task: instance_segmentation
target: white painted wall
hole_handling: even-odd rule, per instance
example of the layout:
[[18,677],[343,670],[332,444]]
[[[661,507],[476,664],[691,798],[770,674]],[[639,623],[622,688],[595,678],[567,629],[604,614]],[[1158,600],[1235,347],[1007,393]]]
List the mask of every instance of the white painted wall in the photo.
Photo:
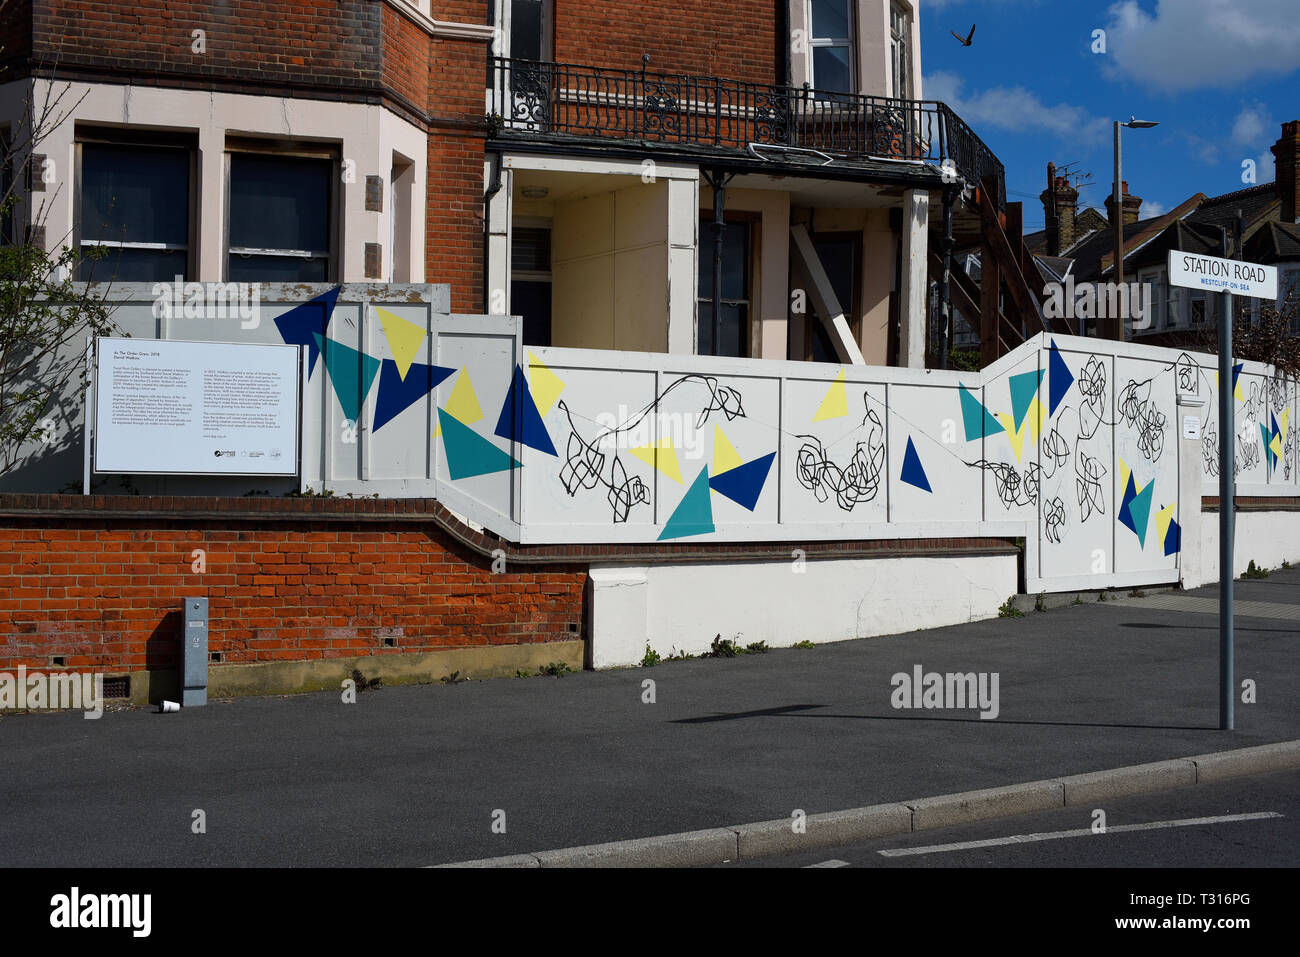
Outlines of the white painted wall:
[[663,656],[682,651],[697,654],[708,650],[716,634],[743,644],[764,640],[770,647],[787,647],[804,640],[821,643],[901,633],[995,617],[999,606],[1016,591],[1017,561],[1014,556],[808,560],[800,573],[791,560],[591,567],[592,654],[594,668],[607,668],[639,664],[648,645]]
[[[74,82],[53,84],[54,96],[61,92],[66,119],[51,131],[38,149],[54,161],[57,181],[36,197],[46,205],[47,244],[52,248],[71,238],[74,220],[75,123],[81,122],[121,128],[195,134],[198,142],[197,278],[202,281],[221,281],[225,273],[226,136],[270,137],[307,143],[338,145],[343,159],[354,161],[355,182],[340,182],[341,249],[339,257],[340,281],[364,282],[364,243],[375,242],[383,246],[386,276],[390,250],[390,175],[395,158],[414,167],[409,193],[414,199],[405,221],[410,261],[405,272],[412,282],[423,282],[428,135],[382,107],[302,99]],[[6,111],[3,121],[16,122],[28,90],[36,103],[43,102],[52,84],[47,80],[7,84],[0,99]],[[365,211],[365,180],[368,175],[382,176],[385,186],[384,212]]]
[[[1300,511],[1250,511],[1236,510],[1235,517],[1233,575],[1238,578],[1253,560],[1258,568],[1276,569],[1285,561],[1300,565]],[[1219,513],[1215,511],[1203,512],[1200,533],[1201,563],[1200,580],[1187,582],[1189,586],[1217,583],[1219,576]]]

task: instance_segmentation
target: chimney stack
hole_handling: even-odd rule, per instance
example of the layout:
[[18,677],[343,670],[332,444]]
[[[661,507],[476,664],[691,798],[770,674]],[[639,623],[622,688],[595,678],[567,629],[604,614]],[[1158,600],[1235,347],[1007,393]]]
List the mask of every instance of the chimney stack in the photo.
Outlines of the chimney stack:
[[[1122,181],[1121,186],[1122,198],[1121,202],[1122,208],[1122,220],[1124,225],[1135,223],[1141,218],[1139,211],[1143,201],[1140,197],[1130,195],[1128,181]],[[1113,196],[1106,196],[1105,205],[1109,222],[1113,225],[1115,221],[1113,207]]]
[[1282,124],[1282,134],[1278,141],[1270,148],[1275,158],[1276,178],[1276,186],[1281,202],[1280,216],[1283,222],[1290,223],[1300,222],[1300,213],[1297,209],[1297,168],[1300,164],[1300,119]]
[[1070,186],[1068,176],[1057,176],[1055,164],[1049,162],[1047,169],[1048,175],[1048,187],[1040,196],[1045,212],[1045,226],[1047,234],[1047,253],[1052,256],[1059,256],[1063,250],[1069,248],[1076,239],[1075,219],[1079,191]]

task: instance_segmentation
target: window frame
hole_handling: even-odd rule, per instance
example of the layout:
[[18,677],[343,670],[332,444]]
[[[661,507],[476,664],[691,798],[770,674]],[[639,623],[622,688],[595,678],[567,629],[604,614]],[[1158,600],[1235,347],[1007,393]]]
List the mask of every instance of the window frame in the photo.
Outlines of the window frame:
[[[753,357],[753,346],[755,293],[758,281],[758,243],[762,220],[760,213],[746,211],[726,210],[723,217],[724,226],[743,225],[747,231],[747,241],[745,245],[746,278],[744,299],[720,298],[720,305],[744,304],[745,308],[744,327],[740,330],[741,358]],[[707,262],[711,271],[713,241],[712,230],[714,210],[701,208],[698,215],[699,233],[702,239],[707,235],[707,242],[697,243],[697,256],[698,266],[695,301],[695,334],[693,344],[696,355],[710,355],[728,358],[716,352],[718,338],[714,339],[714,353],[699,353],[701,311],[700,304],[712,305],[712,298],[699,297],[699,278]]]
[[[915,94],[915,79],[912,74],[912,38],[915,27],[914,20],[914,12],[910,7],[895,0],[890,0],[890,15],[888,40],[890,56],[890,83],[893,99],[912,100]],[[901,37],[895,33],[895,18],[902,20],[903,30]],[[904,89],[900,91],[898,80],[901,71]]]
[[[192,281],[197,271],[200,204],[198,188],[199,182],[199,151],[197,135],[184,132],[145,130],[128,127],[109,127],[77,123],[74,128],[74,142],[72,216],[73,220],[72,243],[80,258],[83,247],[104,247],[108,249],[185,250],[183,281]],[[183,150],[187,153],[186,216],[186,243],[182,246],[178,244],[109,240],[86,240],[82,217],[82,193],[84,186],[84,149],[86,145],[126,148],[140,148],[151,147]],[[174,275],[154,280],[172,282]]]
[[[848,12],[848,37],[817,37],[814,33],[813,25],[814,21],[813,6],[815,0],[805,0],[805,11],[808,37],[806,58],[807,66],[807,75],[810,91],[818,91],[835,95],[852,95],[859,92],[858,45],[859,30],[858,26],[857,3],[852,0],[845,0],[845,5]],[[841,48],[848,50],[848,70],[849,74],[848,89],[844,91],[836,91],[818,87],[816,78],[814,50],[818,48]],[[817,99],[810,92],[810,99]]]
[[[326,277],[321,282],[336,283],[340,281],[343,219],[341,205],[341,144],[250,138],[227,136],[223,152],[224,199],[222,281],[230,282],[230,262],[232,255],[274,256],[284,258],[324,258],[326,262]],[[243,154],[329,161],[331,165],[329,179],[330,187],[327,234],[331,249],[323,251],[246,247],[232,247],[230,241],[233,155]]]

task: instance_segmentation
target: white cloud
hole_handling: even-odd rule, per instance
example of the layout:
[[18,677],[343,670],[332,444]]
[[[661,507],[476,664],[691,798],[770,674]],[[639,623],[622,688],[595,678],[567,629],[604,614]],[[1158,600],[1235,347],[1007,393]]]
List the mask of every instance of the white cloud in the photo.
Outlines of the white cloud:
[[1256,144],[1267,137],[1271,141],[1275,138],[1274,134],[1279,125],[1274,123],[1262,104],[1257,103],[1250,106],[1243,107],[1233,124],[1231,136],[1234,143],[1249,145]]
[[1144,200],[1143,204],[1140,209],[1140,216],[1143,218],[1153,218],[1164,214],[1169,209],[1163,204],[1154,200]]
[[955,110],[960,117],[977,130],[981,127],[992,127],[1019,132],[1041,131],[1063,136],[1070,136],[1082,141],[1095,141],[1104,138],[1108,125],[1105,119],[1092,116],[1082,108],[1066,104],[1047,105],[1033,92],[1021,86],[989,88],[968,96],[963,93],[964,80],[954,73],[943,71],[924,77],[925,97],[943,101]]
[[1296,15],[1296,0],[1157,0],[1153,15],[1144,11],[1135,0],[1124,0],[1109,7],[1106,27],[1108,53],[1103,59],[1110,72],[1166,92],[1172,92],[1239,83],[1255,76],[1286,75],[1300,68],[1296,51],[1300,46],[1300,19]]

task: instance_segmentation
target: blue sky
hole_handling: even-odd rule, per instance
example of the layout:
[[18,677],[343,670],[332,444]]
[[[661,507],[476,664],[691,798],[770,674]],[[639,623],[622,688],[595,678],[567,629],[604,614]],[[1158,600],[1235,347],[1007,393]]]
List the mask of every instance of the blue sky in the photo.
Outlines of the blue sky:
[[[1243,160],[1255,161],[1257,183],[1275,179],[1270,146],[1279,138],[1281,122],[1300,118],[1300,0],[1125,0],[1118,2],[1055,0],[920,0],[923,96],[947,102],[966,120],[1006,165],[1008,200],[1024,202],[1026,232],[1043,228],[1043,209],[1038,197],[1046,185],[1046,162],[1071,163],[1094,184],[1080,189],[1080,205],[1102,206],[1113,178],[1112,121],[1133,116],[1161,122],[1155,129],[1123,129],[1123,175],[1132,193],[1143,198],[1142,217],[1169,210],[1198,191],[1212,196],[1243,188]],[[971,48],[962,47],[949,31],[966,35],[973,22],[977,27]],[[1094,30],[1105,30],[1105,53],[1093,53]]]

